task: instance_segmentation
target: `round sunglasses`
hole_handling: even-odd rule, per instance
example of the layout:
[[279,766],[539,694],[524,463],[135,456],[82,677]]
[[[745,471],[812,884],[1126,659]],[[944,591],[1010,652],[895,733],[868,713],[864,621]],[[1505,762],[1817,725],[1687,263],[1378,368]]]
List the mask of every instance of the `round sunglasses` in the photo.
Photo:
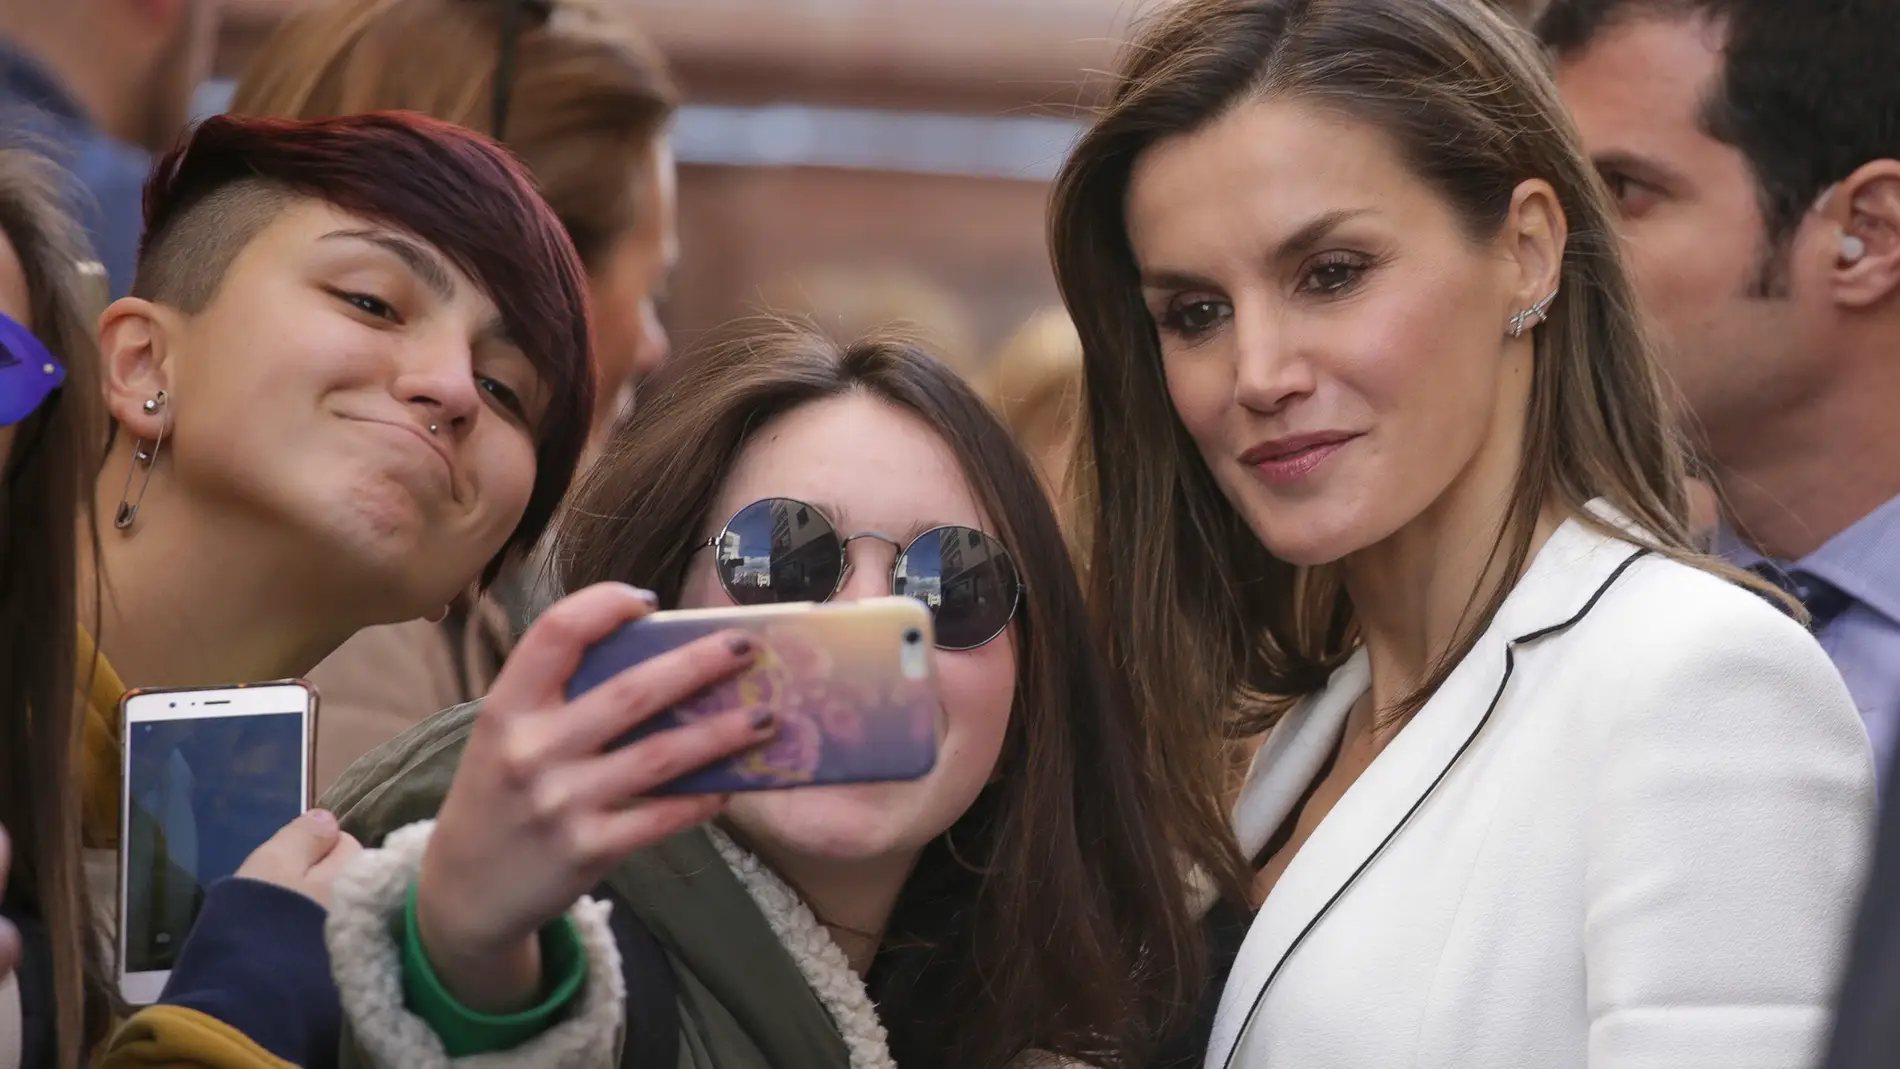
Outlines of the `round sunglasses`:
[[966,526],[946,525],[926,530],[906,544],[881,533],[867,531],[844,537],[818,507],[793,499],[772,496],[738,509],[716,536],[697,547],[716,549],[715,566],[721,585],[734,602],[745,605],[827,601],[841,588],[851,569],[846,555],[849,543],[867,538],[888,543],[898,550],[891,569],[892,593],[922,601],[932,613],[936,647],[951,651],[977,649],[1003,632],[1016,612],[1022,591],[1019,577],[1007,550],[989,534]]

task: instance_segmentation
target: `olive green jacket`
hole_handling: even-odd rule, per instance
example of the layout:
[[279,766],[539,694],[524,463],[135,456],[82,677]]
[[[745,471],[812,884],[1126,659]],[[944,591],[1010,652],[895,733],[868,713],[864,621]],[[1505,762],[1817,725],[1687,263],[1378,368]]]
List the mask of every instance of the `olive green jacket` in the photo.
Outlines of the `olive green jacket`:
[[[704,832],[695,830],[635,854],[611,870],[605,882],[665,948],[678,991],[679,1069],[849,1069],[849,1055],[839,1030],[747,892]],[[479,710],[479,701],[445,710],[364,756],[320,800],[366,846],[379,846],[392,831],[435,816],[455,774],[467,734]],[[352,1039],[346,1036],[341,1064],[346,1069],[366,1064]]]

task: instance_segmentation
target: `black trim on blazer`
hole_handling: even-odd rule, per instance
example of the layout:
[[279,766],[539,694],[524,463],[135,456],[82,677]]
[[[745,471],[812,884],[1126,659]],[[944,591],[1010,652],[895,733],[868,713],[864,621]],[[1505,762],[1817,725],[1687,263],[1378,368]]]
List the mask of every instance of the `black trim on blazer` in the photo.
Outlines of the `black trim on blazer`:
[[1618,565],[1586,602],[1573,616],[1561,622],[1518,637],[1507,643],[1503,676],[1486,711],[1450,760],[1396,824],[1289,944],[1261,985],[1222,1062],[1223,1069],[1231,1069],[1267,993],[1291,956],[1350,888],[1381,854],[1434,792],[1467,751],[1490,720],[1505,692],[1514,670],[1516,648],[1569,629],[1589,614],[1601,598],[1631,565],[1652,551],[1646,548],[1637,550]]

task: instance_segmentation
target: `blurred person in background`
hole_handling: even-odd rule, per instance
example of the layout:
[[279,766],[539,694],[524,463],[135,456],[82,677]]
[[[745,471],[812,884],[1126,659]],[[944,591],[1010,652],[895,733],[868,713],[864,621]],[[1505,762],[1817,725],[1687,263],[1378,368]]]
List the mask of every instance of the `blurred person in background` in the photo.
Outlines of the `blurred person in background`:
[[982,371],[982,355],[973,337],[968,307],[954,290],[911,268],[894,265],[831,265],[795,270],[761,287],[761,303],[773,312],[808,318],[837,337],[855,337],[899,327],[927,344],[936,357],[969,380]]
[[[674,164],[667,135],[678,98],[662,59],[612,0],[341,0],[311,7],[287,18],[259,50],[235,91],[231,112],[307,119],[387,109],[413,110],[493,136],[521,158],[578,251],[590,284],[597,375],[590,429],[590,453],[622,413],[639,380],[665,360],[670,346],[657,312],[678,254]],[[517,630],[552,598],[541,553],[511,562],[491,598],[466,593],[438,620],[420,620],[369,629],[352,639],[309,675],[323,696],[316,762],[317,788],[327,788],[354,759],[435,711],[487,694]]]
[[0,6],[0,142],[50,155],[77,181],[66,193],[66,205],[83,223],[104,266],[111,297],[122,296],[131,286],[142,222],[140,198],[152,153],[168,149],[188,120],[194,91],[208,74],[215,50],[221,0],[9,0]]
[[1883,778],[1890,774],[1900,733],[1900,343],[1900,4],[1892,0],[1550,0],[1537,27],[1555,57],[1559,89],[1618,210],[1617,221],[1645,313],[1660,330],[1665,365],[1681,392],[1685,418],[1722,507],[1713,547],[1731,560],[1768,576],[1804,601],[1818,637],[1847,682],[1867,728]]
[[979,380],[983,393],[1021,446],[1036,463],[1040,474],[1068,527],[1067,476],[1078,426],[1082,373],[1081,343],[1064,309],[1057,307],[1039,310],[1008,339]]
[[92,259],[77,225],[59,210],[59,177],[45,161],[18,150],[0,151],[0,471],[0,723],[0,1065],[71,1069],[103,1038],[115,998],[102,940],[93,936],[93,917],[82,861],[80,783],[70,772],[81,725],[73,695],[84,688],[89,666],[75,663],[77,554],[93,552],[91,542],[74,542],[94,480],[102,429],[96,416],[96,360],[81,264]]
[[1782,591],[1697,549],[1689,533],[1684,456],[1614,234],[1614,216],[1529,34],[1476,0],[1188,0],[1168,6],[1130,47],[1104,110],[1065,163],[1052,203],[1057,278],[1084,345],[1086,442],[1097,472],[1090,579],[1112,663],[1129,671],[1172,784],[1193,785],[1204,821],[1219,820],[1224,747],[1266,732],[1232,815],[1256,915],[1221,996],[1207,1067],[1497,1069],[1644,1066],[1802,1069],[1819,1053],[1874,814],[1872,756],[1846,687]]

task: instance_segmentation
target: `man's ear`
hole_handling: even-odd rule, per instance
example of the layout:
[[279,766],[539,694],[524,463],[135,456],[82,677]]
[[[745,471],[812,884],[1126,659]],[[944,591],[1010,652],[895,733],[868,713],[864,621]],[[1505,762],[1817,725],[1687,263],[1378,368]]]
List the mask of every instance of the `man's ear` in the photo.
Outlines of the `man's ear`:
[[114,301],[101,316],[99,334],[102,389],[109,416],[137,439],[155,440],[161,427],[168,425],[171,415],[164,402],[147,411],[146,404],[172,392],[170,346],[182,324],[174,312],[144,299],[129,297]]
[[1885,159],[1864,164],[1838,186],[1822,212],[1828,225],[1838,230],[1830,240],[1833,268],[1830,275],[1833,300],[1846,307],[1865,308],[1883,303],[1900,293],[1900,161]]

